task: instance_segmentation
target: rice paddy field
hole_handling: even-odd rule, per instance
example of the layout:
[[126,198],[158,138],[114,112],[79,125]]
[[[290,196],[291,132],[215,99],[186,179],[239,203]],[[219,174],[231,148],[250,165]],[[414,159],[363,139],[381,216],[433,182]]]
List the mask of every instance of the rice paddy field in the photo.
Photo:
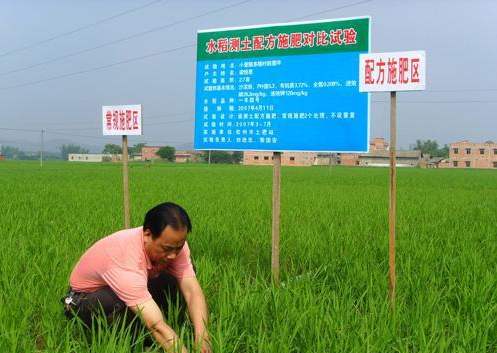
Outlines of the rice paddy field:
[[[388,169],[335,167],[283,168],[281,210],[281,287],[271,285],[271,167],[204,165],[131,164],[130,176],[132,226],[140,226],[146,210],[161,202],[172,201],[184,206],[194,222],[189,241],[199,278],[209,304],[213,353],[319,352],[497,352],[497,172],[493,170],[444,170],[398,169],[397,302],[395,314],[390,311],[388,301]],[[71,269],[85,249],[98,239],[122,228],[122,173],[118,164],[73,164],[61,162],[46,163],[41,170],[37,163],[4,161],[0,163],[0,249],[0,352],[85,352],[104,353],[145,351],[141,344],[131,345],[128,330],[117,326],[88,335],[83,334],[79,323],[65,320],[59,300],[66,290]],[[188,323],[180,326],[168,317],[173,328],[182,334],[190,348]]]

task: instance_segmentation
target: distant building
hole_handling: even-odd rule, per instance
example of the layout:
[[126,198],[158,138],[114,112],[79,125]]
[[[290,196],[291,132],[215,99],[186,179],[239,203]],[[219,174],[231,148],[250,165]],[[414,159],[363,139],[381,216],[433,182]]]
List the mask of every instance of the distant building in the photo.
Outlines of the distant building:
[[[473,143],[466,140],[450,144],[449,158],[435,157],[431,157],[417,150],[411,151],[396,151],[396,166],[401,167],[447,168],[497,168],[497,143],[491,141],[487,141],[483,143]],[[390,158],[389,145],[384,138],[373,138],[370,143],[369,148],[369,153],[322,153],[300,152],[284,152],[282,155],[282,164],[299,166],[322,165],[367,166],[389,167],[390,163]],[[248,151],[244,153],[243,164],[248,165],[273,165],[273,152],[258,152]]]
[[452,164],[450,160],[448,158],[441,160],[438,164],[438,168],[451,168]]
[[188,153],[175,153],[175,162],[178,163],[186,163],[190,162],[192,158],[192,154]]
[[[375,151],[365,154],[359,154],[356,165],[359,166],[388,167],[390,164],[390,151]],[[417,167],[422,160],[422,156],[421,151],[396,151],[396,167]]]
[[[337,160],[335,164],[347,166],[365,166],[386,167],[390,165],[390,158],[389,145],[384,138],[374,138],[370,141],[369,148],[369,153],[341,153],[337,154]],[[396,166],[401,167],[416,167],[423,163],[423,157],[421,151],[396,151]]]
[[[68,154],[68,161],[77,162],[120,162],[122,159],[122,154]],[[141,156],[129,156],[128,161],[141,161]]]
[[156,153],[162,146],[143,146],[141,152],[141,157],[143,161],[148,161],[156,159],[160,159],[160,158]]
[[[309,152],[283,152],[281,160],[282,165],[287,166],[313,166],[317,157],[317,153]],[[265,151],[261,152],[257,151],[245,151],[243,154],[243,165],[273,165],[273,152],[269,152]]]
[[369,146],[369,150],[370,152],[381,151],[387,151],[389,146],[389,145],[384,138],[380,138],[376,137],[378,138],[373,138],[370,142]]
[[[370,142],[369,147],[370,153],[323,153],[301,152],[286,152],[282,154],[282,165],[308,166],[313,165],[333,165],[356,166],[371,166],[386,167],[390,165],[389,145],[384,138],[373,138]],[[420,151],[397,151],[396,154],[397,159],[395,164],[399,167],[416,167],[420,165],[424,159]],[[272,152],[244,152],[244,164],[249,165],[272,165]]]
[[345,153],[338,153],[336,158],[337,158],[336,164],[338,165],[351,166],[359,166],[359,154]]
[[448,163],[448,159],[447,158],[439,157],[432,157],[434,158],[430,158],[420,164],[421,167],[426,168],[441,168],[446,164]]
[[203,151],[197,151],[181,150],[177,150],[175,153],[175,162],[178,163],[186,163],[199,162],[202,160],[201,158]]
[[441,167],[452,168],[497,168],[497,143],[490,141],[482,143],[473,143],[465,140],[459,142],[451,143],[449,151],[449,160]]
[[319,166],[328,165],[326,166],[331,166],[336,165],[337,158],[335,153],[317,153],[317,155],[314,161],[313,165]]
[[119,158],[115,156],[117,155],[107,154],[68,154],[68,161],[73,162],[98,162],[111,161],[119,159],[120,161],[120,156],[119,154]]
[[[175,163],[183,163],[196,162],[200,161],[201,152],[192,151],[184,150],[176,150],[175,153]],[[160,159],[160,157],[156,154],[158,150],[165,146],[143,146],[141,153],[141,161],[148,161]]]

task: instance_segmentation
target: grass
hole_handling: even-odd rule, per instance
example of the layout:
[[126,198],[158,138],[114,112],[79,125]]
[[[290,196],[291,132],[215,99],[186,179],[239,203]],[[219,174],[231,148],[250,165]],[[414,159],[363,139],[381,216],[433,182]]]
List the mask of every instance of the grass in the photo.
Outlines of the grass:
[[[281,264],[283,286],[274,289],[270,281],[271,247],[271,167],[186,165],[153,165],[131,164],[130,171],[132,226],[140,226],[144,212],[159,202],[169,200],[184,205],[193,220],[193,232],[189,239],[199,278],[208,300],[211,313],[211,333],[215,352],[327,352],[497,352],[497,173],[493,170],[438,170],[398,169],[397,308],[395,316],[389,310],[387,296],[388,246],[388,169],[328,167],[282,168]],[[64,320],[59,301],[66,288],[69,273],[83,251],[96,240],[121,228],[122,224],[121,168],[115,164],[71,164],[63,162],[46,163],[42,170],[35,162],[0,162],[1,201],[0,270],[0,352],[142,352],[142,346],[131,347],[126,329],[114,328],[85,338],[78,324]],[[176,326],[185,335],[188,342],[189,329]]]

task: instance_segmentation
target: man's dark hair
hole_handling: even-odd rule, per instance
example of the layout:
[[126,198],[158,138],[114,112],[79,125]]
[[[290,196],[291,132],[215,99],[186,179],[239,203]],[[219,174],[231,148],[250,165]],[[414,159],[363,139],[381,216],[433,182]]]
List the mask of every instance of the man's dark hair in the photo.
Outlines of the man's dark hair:
[[163,231],[169,224],[173,229],[178,230],[185,228],[187,229],[187,233],[191,232],[192,228],[190,219],[186,211],[180,206],[171,202],[165,202],[154,207],[147,212],[145,216],[143,227],[144,230],[149,229],[152,234],[152,239],[155,239],[159,237]]

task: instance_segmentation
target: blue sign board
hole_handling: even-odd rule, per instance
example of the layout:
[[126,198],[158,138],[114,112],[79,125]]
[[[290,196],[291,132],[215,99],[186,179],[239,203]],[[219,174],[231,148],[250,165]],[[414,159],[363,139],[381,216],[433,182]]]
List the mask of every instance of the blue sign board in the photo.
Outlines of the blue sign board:
[[359,53],[369,52],[369,18],[251,27],[199,32],[196,78],[195,129],[194,148],[200,150],[308,151],[337,152],[367,152],[369,144],[369,94],[359,92]]

